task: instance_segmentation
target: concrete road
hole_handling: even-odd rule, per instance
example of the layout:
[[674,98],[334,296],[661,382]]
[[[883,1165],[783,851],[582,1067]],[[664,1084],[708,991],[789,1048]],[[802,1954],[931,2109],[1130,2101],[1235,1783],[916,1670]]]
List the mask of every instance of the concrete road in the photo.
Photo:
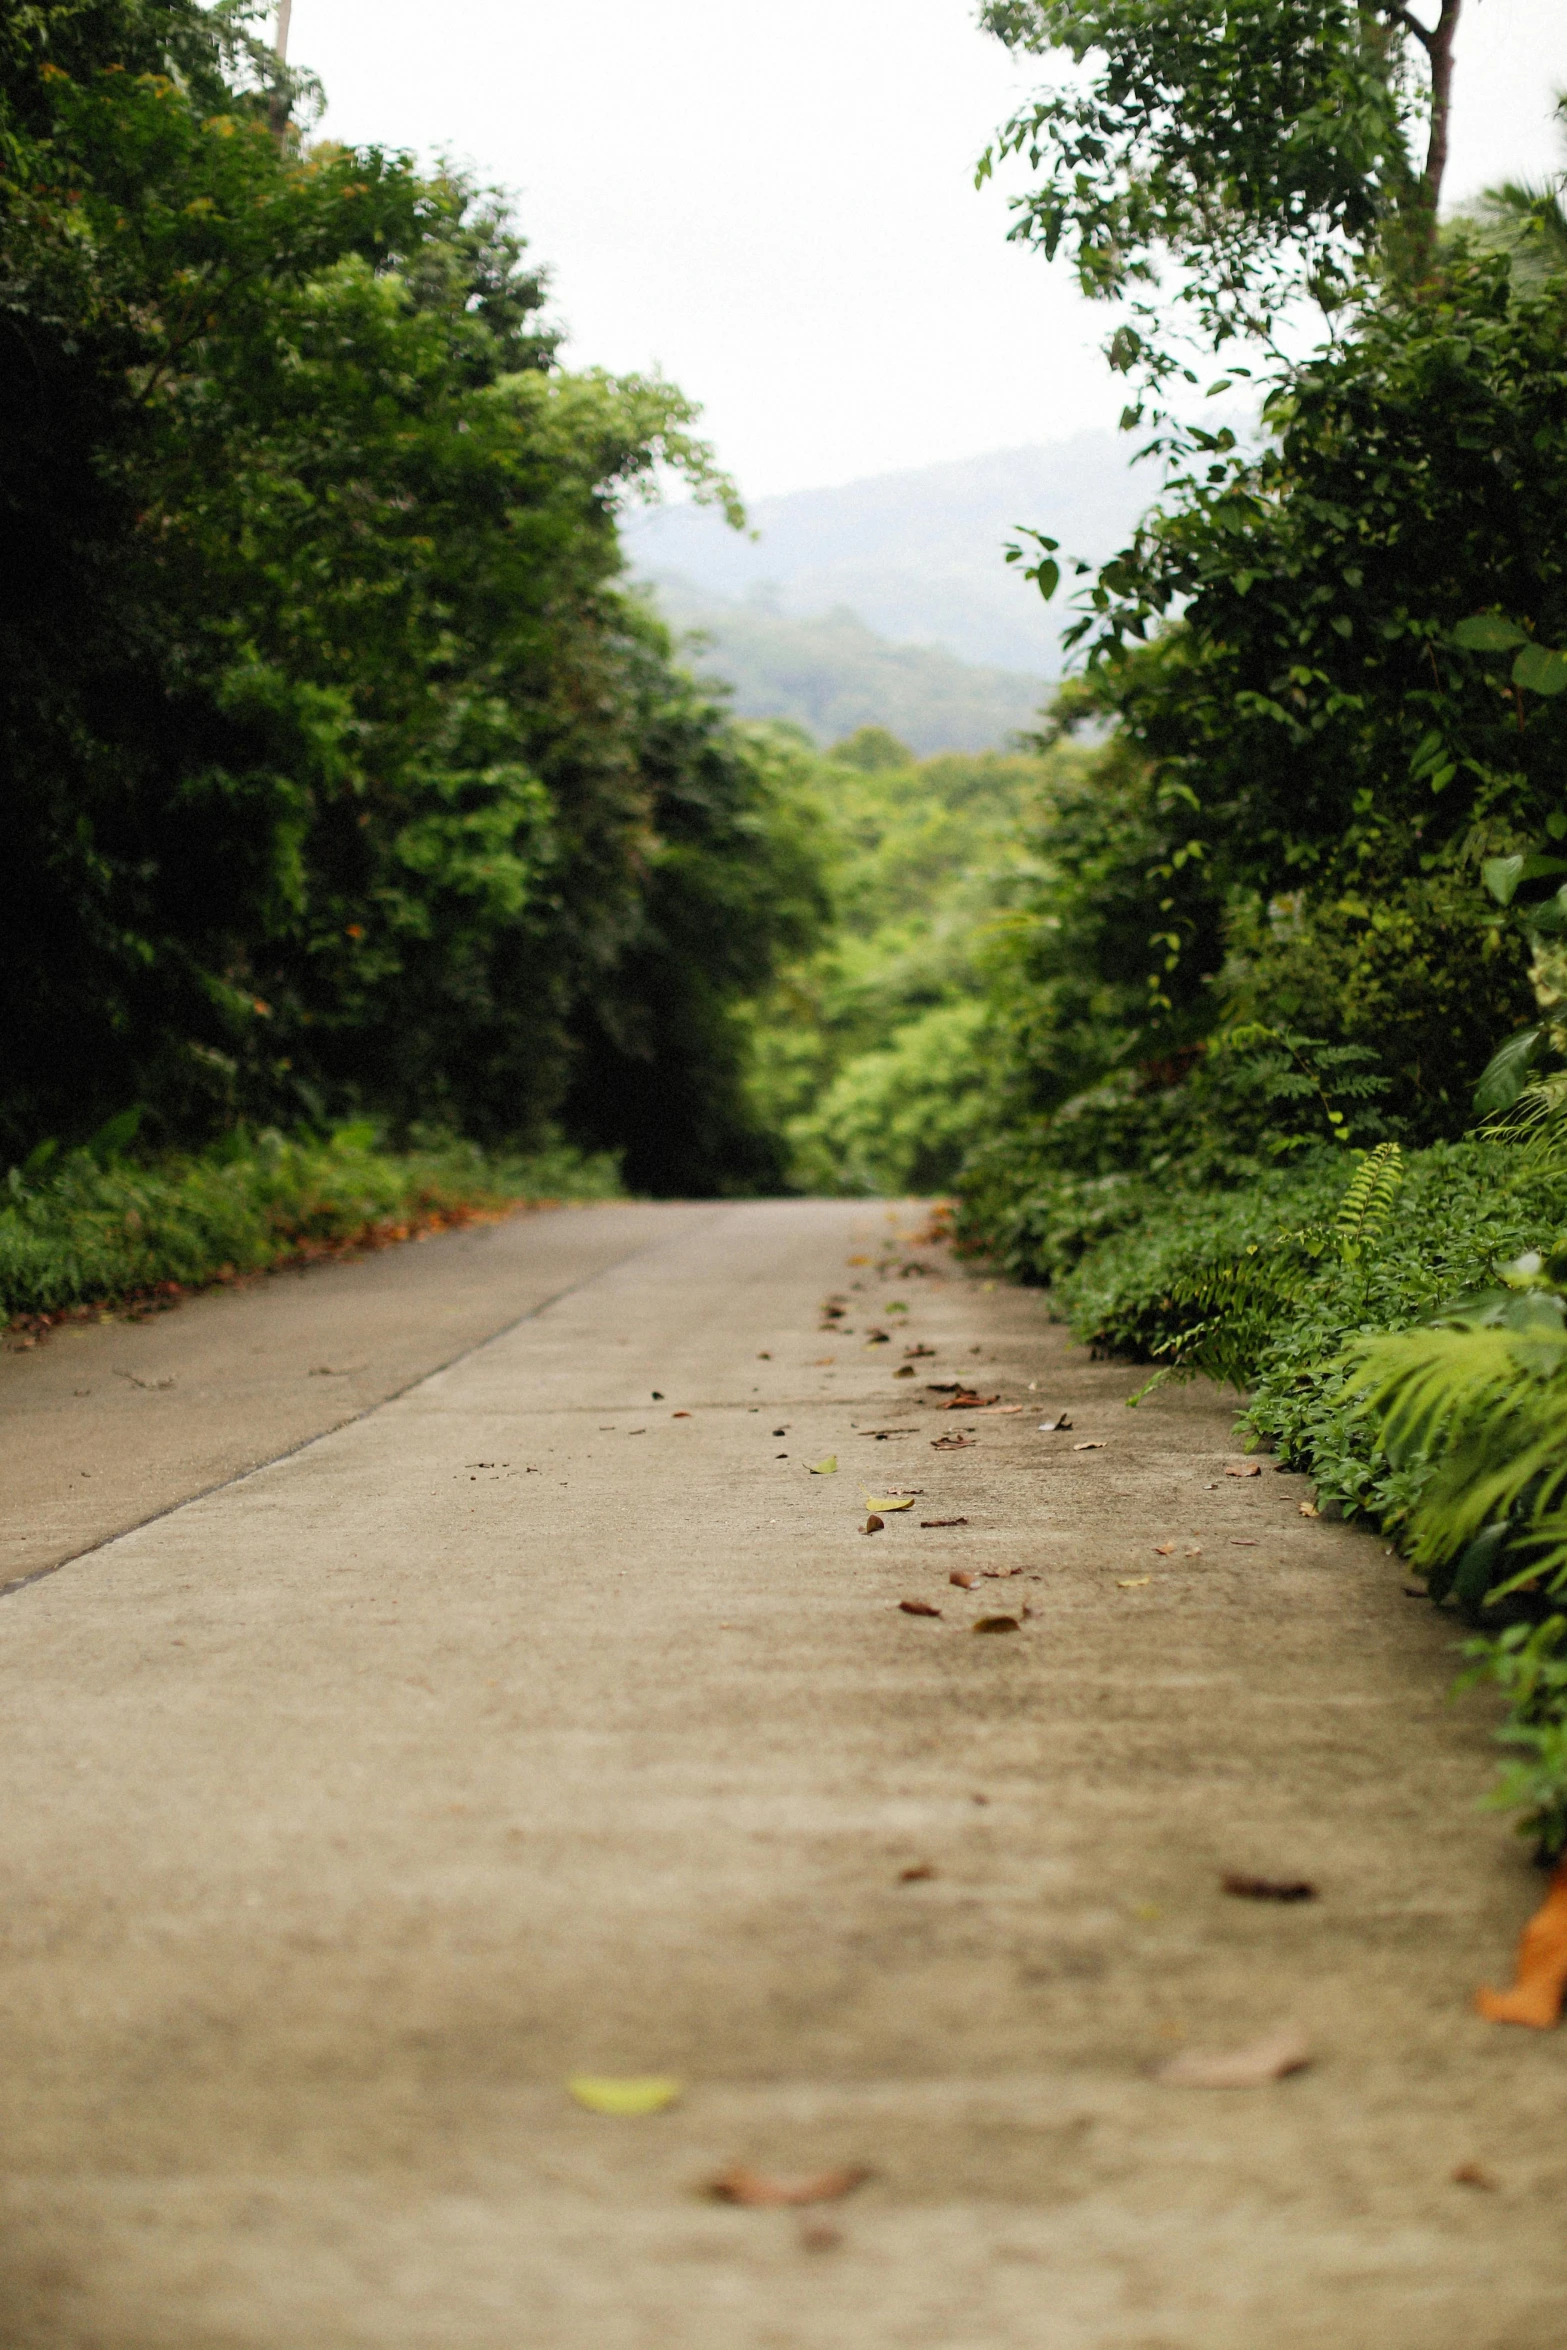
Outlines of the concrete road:
[[[1128,1415],[1132,1374],[1071,1351],[1038,1298],[966,1278],[879,1207],[805,1203],[588,1210],[496,1228],[487,1286],[449,1242],[174,1313],[148,1331],[65,1332],[3,1382],[35,1415],[6,1472],[29,1494],[51,1381],[82,1464],[133,1488],[163,1404],[205,1392],[184,1507],[166,1446],[158,1516],[11,1592],[0,1609],[6,1772],[0,1953],[0,2341],[32,2350],[1253,2350],[1554,2350],[1567,2333],[1567,2040],[1484,2025],[1467,2004],[1477,1981],[1499,1980],[1540,1884],[1503,1825],[1474,1808],[1491,1768],[1488,1702],[1447,1703],[1453,1636],[1370,1540],[1302,1518],[1298,1478],[1230,1478],[1229,1412],[1209,1390],[1166,1391]],[[1253,2091],[1175,2089],[1154,2076],[1172,2052],[1234,2045],[1289,2020],[1310,2040],[1310,2068]],[[715,2204],[702,2187],[736,2160],[781,2173],[861,2163],[874,2173],[850,2198],[807,2214]],[[405,1347],[380,1392],[319,1404],[343,1348],[345,1295]],[[678,2076],[681,2101],[641,2119],[581,2111],[564,2085],[576,2073]],[[275,1417],[245,1433],[246,1398],[183,1367],[253,1343],[276,1371]],[[1292,1906],[1227,1898],[1224,1870],[1313,1879],[1319,1897]],[[166,1366],[126,1410],[113,1350],[147,1343]],[[963,1377],[1022,1412],[949,1411],[933,1384]],[[868,1537],[864,1500],[915,1496]],[[306,1407],[343,1423],[307,1442]]]

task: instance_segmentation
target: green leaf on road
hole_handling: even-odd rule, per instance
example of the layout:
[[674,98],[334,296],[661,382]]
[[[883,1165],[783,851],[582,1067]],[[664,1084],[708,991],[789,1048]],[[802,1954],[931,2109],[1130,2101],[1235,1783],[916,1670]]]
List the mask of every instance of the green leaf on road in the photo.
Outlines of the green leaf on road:
[[809,1465],[809,1473],[813,1475],[829,1475],[837,1473],[838,1463],[836,1455],[827,1455],[819,1462]]
[[616,2116],[637,2116],[659,2111],[678,2100],[684,2085],[676,2078],[664,2076],[611,2077],[597,2076],[572,2076],[567,2083],[568,2092],[577,2103],[592,2111]]

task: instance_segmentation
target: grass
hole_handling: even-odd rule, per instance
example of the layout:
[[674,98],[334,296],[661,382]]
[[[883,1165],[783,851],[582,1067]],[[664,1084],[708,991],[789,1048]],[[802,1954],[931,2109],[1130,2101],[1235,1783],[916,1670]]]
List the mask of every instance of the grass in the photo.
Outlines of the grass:
[[58,1320],[131,1303],[171,1300],[191,1289],[263,1273],[285,1264],[389,1243],[514,1211],[524,1203],[617,1196],[620,1187],[614,1162],[558,1148],[526,1156],[489,1155],[470,1145],[446,1142],[405,1152],[383,1150],[370,1126],[351,1124],[319,1139],[290,1139],[274,1131],[238,1133],[206,1151],[138,1160],[86,1148],[61,1158],[36,1152],[26,1169],[12,1169],[0,1190],[0,1319],[25,1339]]

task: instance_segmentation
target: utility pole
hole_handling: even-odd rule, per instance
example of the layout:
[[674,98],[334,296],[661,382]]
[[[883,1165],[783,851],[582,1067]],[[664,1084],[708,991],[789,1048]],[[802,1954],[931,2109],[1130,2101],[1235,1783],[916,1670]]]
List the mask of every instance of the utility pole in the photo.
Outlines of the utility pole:
[[278,0],[274,41],[274,49],[279,69],[279,78],[269,108],[271,128],[281,147],[286,145],[289,113],[288,99],[283,75],[286,67],[292,0]]

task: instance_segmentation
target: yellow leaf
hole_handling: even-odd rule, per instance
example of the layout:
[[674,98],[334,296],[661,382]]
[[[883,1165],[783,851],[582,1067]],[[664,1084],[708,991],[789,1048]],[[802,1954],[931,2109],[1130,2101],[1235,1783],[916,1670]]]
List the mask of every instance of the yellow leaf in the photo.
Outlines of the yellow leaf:
[[664,2076],[623,2077],[573,2076],[567,2082],[568,2091],[575,2101],[591,2111],[615,2116],[637,2116],[659,2111],[678,2100],[684,2085],[676,2078]]
[[868,1511],[880,1513],[903,1511],[912,1507],[913,1496],[874,1497],[866,1495],[866,1506]]
[[831,1475],[837,1472],[838,1464],[836,1455],[829,1455],[817,1463],[809,1465],[809,1473],[815,1475]]

